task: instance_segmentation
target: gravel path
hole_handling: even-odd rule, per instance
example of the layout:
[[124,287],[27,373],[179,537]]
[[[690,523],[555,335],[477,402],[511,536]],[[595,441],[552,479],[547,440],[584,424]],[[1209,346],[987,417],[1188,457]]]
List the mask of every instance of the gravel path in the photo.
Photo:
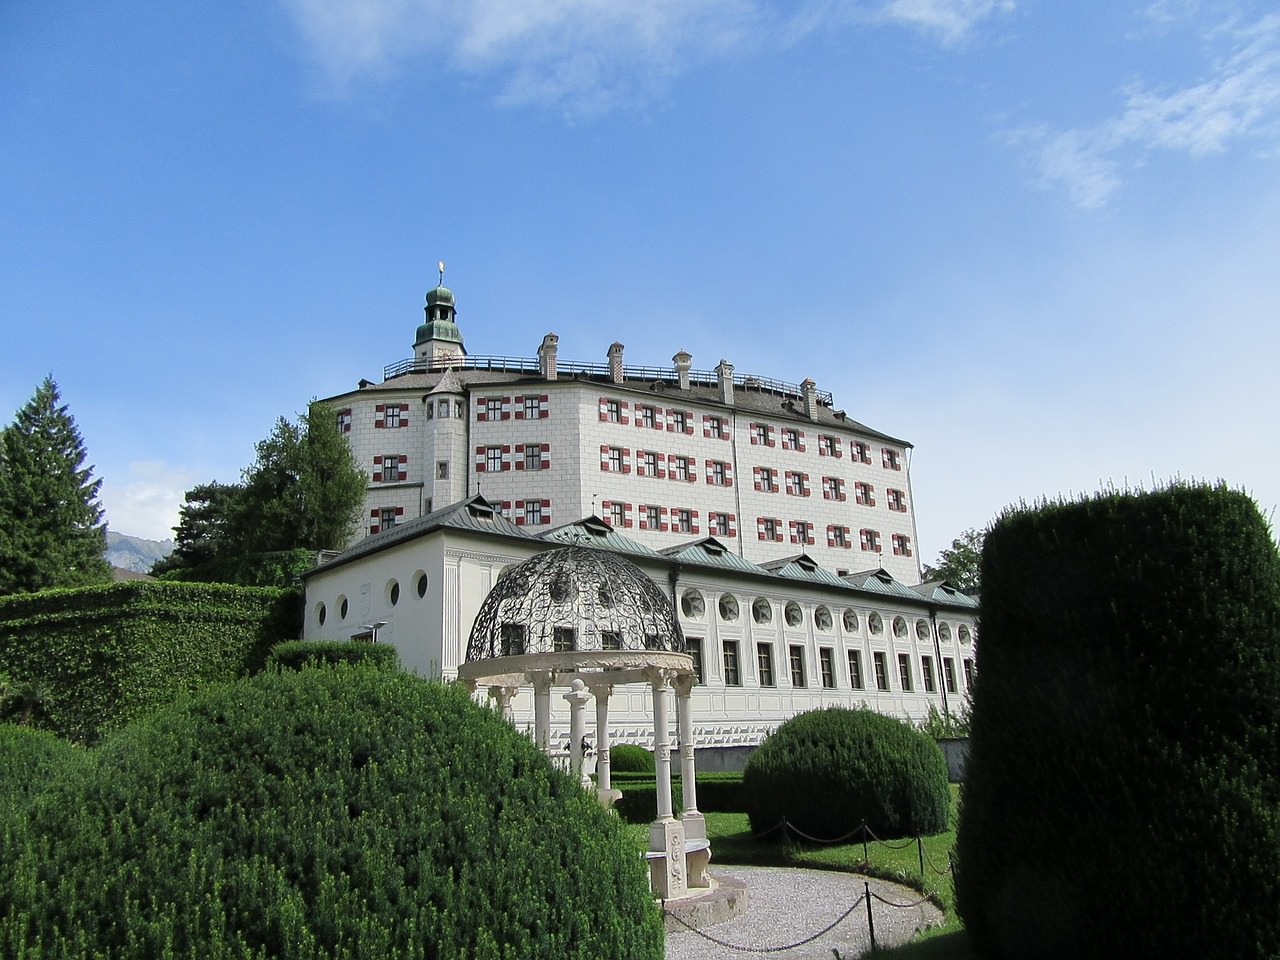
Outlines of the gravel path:
[[[762,957],[776,957],[782,960],[832,960],[834,949],[842,960],[859,956],[871,948],[865,903],[833,928],[806,945],[764,954],[760,949],[791,945],[822,930],[847,911],[864,892],[864,882],[869,883],[872,893],[896,904],[914,904],[921,899],[920,893],[898,885],[842,872],[805,869],[744,866],[727,866],[712,870],[713,877],[734,877],[746,883],[749,898],[743,914],[696,932],[683,929],[666,933],[666,960],[758,960]],[[942,913],[929,902],[900,910],[873,899],[872,909],[878,946],[905,943],[918,930],[942,922]],[[710,941],[700,933],[732,945],[728,947]]]

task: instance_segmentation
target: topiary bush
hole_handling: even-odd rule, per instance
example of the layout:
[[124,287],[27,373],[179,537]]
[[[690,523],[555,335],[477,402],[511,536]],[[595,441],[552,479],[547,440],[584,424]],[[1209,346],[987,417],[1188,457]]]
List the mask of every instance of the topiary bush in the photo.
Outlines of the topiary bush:
[[1280,956],[1280,607],[1280,558],[1267,523],[1249,497],[1222,487],[1179,485],[1153,493],[1109,493],[1089,500],[1010,510],[991,528],[983,553],[982,633],[973,692],[970,747],[957,836],[956,904],[975,949],[988,958],[1202,956],[1257,958]]
[[609,753],[611,772],[631,772],[644,773],[652,775],[656,772],[656,762],[652,752],[640,746],[627,744],[611,745]]
[[12,957],[364,958],[662,958],[662,920],[647,892],[643,866],[621,825],[505,721],[474,704],[462,689],[372,667],[338,665],[331,669],[266,672],[172,705],[112,736],[90,753],[85,772],[58,780],[28,801],[22,830],[5,832],[5,870],[0,875],[0,956]]
[[846,836],[865,822],[875,835],[884,839],[938,833],[948,828],[949,798],[946,764],[935,742],[908,723],[865,709],[830,708],[799,714],[784,722],[750,755],[743,776],[743,794],[752,832],[760,833],[775,827],[785,818],[796,830],[822,840]]
[[276,644],[271,650],[267,665],[287,669],[300,669],[306,666],[333,665],[339,663],[367,663],[386,669],[396,669],[401,665],[396,650],[392,645],[349,640],[329,641],[305,641],[297,640]]

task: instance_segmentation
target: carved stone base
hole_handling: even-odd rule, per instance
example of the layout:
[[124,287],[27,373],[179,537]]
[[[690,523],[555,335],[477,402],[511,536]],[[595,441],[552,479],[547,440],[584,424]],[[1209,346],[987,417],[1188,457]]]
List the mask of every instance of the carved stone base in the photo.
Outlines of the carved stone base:
[[685,856],[685,839],[684,826],[680,821],[672,819],[651,822],[648,861],[650,869],[650,883],[653,894],[660,899],[674,899],[686,896],[688,891]]

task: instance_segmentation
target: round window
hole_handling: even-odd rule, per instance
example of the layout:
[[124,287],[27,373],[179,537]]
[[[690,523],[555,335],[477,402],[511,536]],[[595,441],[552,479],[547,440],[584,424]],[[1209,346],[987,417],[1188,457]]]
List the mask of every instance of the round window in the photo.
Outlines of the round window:
[[859,628],[859,619],[856,611],[851,608],[847,608],[843,613],[842,617],[842,621],[845,631],[852,633],[856,633]]
[[719,599],[718,604],[719,615],[721,620],[727,622],[734,622],[738,619],[739,613],[739,606],[738,602],[734,596],[730,594],[722,594]]
[[931,638],[931,634],[929,624],[927,620],[922,618],[917,620],[915,625],[916,633],[918,639],[926,641]]
[[939,639],[945,642],[949,642],[952,637],[950,626],[945,622],[943,622],[938,624],[938,633]]
[[700,592],[690,588],[684,592],[681,598],[681,609],[685,616],[692,619],[701,619],[705,611],[705,602]]
[[883,630],[883,622],[881,616],[875,612],[871,612],[867,618],[868,631],[874,636],[878,636],[882,634]]
[[816,608],[814,615],[814,620],[816,628],[821,631],[831,631],[833,624],[833,620],[831,612],[826,606],[820,606]]
[[772,618],[772,608],[770,603],[766,598],[760,597],[754,600],[752,606],[752,616],[754,621],[758,624],[767,624],[771,622]]
[[898,639],[905,639],[908,634],[908,628],[906,620],[901,616],[895,616],[892,622],[892,628],[894,637]]
[[787,625],[793,627],[798,626],[802,623],[803,617],[802,611],[798,603],[794,601],[789,601],[785,606],[784,611],[784,615]]
[[960,643],[965,644],[969,643],[971,639],[971,633],[969,629],[966,625],[961,625],[958,629],[958,636]]

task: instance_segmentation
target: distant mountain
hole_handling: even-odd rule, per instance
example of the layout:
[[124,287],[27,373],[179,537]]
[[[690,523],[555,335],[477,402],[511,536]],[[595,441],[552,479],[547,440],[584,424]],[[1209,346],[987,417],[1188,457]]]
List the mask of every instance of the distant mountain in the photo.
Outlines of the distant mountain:
[[147,573],[155,562],[171,553],[174,547],[173,541],[169,539],[158,541],[129,536],[108,530],[107,535],[107,548],[105,556],[110,566],[138,573]]

